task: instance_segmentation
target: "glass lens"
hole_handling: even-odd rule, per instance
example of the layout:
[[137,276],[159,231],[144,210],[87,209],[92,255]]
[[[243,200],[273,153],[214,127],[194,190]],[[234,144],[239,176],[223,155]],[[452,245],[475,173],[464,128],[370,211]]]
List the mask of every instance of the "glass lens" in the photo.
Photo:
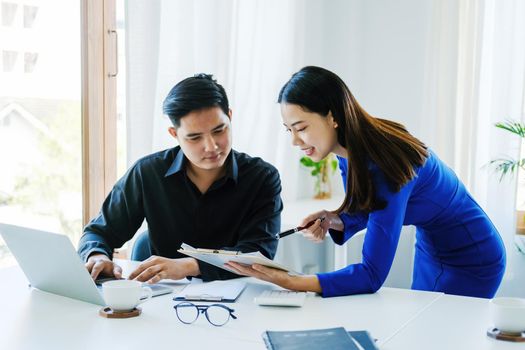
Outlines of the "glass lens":
[[179,303],[181,304],[177,304],[175,308],[177,316],[181,322],[188,324],[192,323],[197,319],[199,311],[195,305],[191,303]]
[[228,322],[228,321],[230,317],[230,313],[228,309],[223,306],[219,305],[211,305],[206,311],[206,316],[209,322],[216,326],[221,326]]

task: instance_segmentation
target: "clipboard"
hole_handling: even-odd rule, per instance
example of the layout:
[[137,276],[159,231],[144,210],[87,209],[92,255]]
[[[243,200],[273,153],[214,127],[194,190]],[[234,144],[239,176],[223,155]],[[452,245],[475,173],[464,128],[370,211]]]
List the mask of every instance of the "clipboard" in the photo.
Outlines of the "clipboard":
[[173,300],[180,301],[196,301],[219,302],[235,302],[238,297],[246,287],[246,281],[232,280],[220,280],[209,282],[203,282],[199,279],[193,278],[191,283],[173,297]]
[[285,266],[267,258],[259,252],[244,253],[235,251],[231,251],[210,249],[195,248],[187,244],[183,243],[178,251],[179,252],[231,272],[236,273],[235,271],[225,266],[227,262],[231,261],[246,265],[259,264],[288,272],[291,275],[301,275],[301,274],[290,269]]

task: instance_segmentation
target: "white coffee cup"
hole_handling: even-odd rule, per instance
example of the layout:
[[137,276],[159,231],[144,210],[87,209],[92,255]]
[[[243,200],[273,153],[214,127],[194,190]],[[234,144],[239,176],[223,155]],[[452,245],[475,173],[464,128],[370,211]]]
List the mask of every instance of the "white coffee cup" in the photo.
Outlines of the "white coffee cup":
[[490,300],[490,311],[494,327],[505,333],[520,333],[525,331],[525,299],[521,298],[505,297],[498,297]]
[[151,288],[143,286],[141,282],[132,280],[114,280],[103,283],[102,286],[103,296],[107,306],[108,306],[115,312],[121,312],[133,310],[137,305],[146,301],[152,297],[152,292]]

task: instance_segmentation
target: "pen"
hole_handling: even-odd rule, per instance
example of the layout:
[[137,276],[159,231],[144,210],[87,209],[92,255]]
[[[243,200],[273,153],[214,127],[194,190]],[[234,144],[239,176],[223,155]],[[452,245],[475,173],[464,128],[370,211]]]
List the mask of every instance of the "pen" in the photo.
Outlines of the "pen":
[[211,249],[197,248],[196,250],[197,252],[206,253],[217,254],[234,255],[238,255],[243,253],[239,251],[232,251],[215,249]]
[[[202,294],[204,295],[185,295],[184,300],[199,301],[222,301],[223,297],[221,296],[214,296],[206,294]],[[177,300],[177,298],[173,298],[173,300]]]
[[[276,238],[282,238],[287,236],[305,229],[313,225],[317,219],[311,221],[304,226],[300,226],[280,233],[278,234],[276,234]],[[320,218],[321,223],[322,222],[324,221],[325,217]]]

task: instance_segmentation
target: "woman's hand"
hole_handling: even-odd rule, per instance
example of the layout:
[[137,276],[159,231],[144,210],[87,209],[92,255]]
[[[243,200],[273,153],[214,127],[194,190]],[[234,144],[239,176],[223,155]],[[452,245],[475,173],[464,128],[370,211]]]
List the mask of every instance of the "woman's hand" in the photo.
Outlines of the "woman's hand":
[[237,273],[246,276],[254,277],[277,285],[290,290],[303,291],[310,291],[320,293],[321,291],[321,287],[318,279],[316,275],[312,275],[290,276],[287,272],[258,264],[246,265],[230,261],[225,265]]
[[246,276],[253,277],[269,282],[273,283],[287,289],[293,289],[291,281],[293,276],[290,276],[287,272],[280,270],[264,266],[259,264],[247,265],[241,264],[231,261],[225,264],[225,265],[233,270],[237,273]]
[[[330,211],[324,210],[317,212],[313,213],[303,219],[300,226],[306,226],[310,222],[315,220],[314,224],[309,227],[301,231],[304,237],[314,242],[319,243],[323,241],[329,229],[332,229],[340,231],[344,231],[344,224],[338,215]],[[325,218],[322,220],[320,219]]]

